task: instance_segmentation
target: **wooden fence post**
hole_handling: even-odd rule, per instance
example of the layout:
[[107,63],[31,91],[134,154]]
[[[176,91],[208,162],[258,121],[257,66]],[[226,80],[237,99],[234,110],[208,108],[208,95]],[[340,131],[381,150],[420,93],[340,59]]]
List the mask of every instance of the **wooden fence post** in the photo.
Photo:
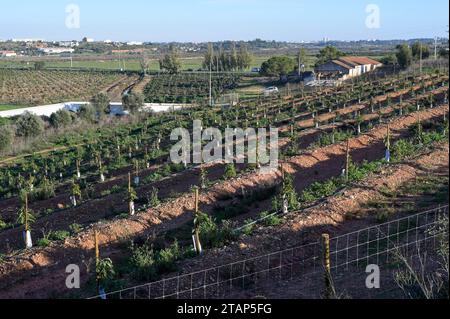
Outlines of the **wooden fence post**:
[[322,255],[323,261],[324,271],[325,293],[325,297],[326,299],[330,299],[332,297],[332,293],[333,289],[332,290],[331,275],[330,250],[330,238],[328,234],[323,234],[322,237],[322,247],[323,257]]
[[349,177],[350,159],[350,139],[347,140],[346,153],[346,159],[345,174],[345,178],[347,182],[349,181]]
[[27,233],[29,229],[28,224],[28,196],[26,192],[25,194],[25,212],[24,210],[25,217],[24,215],[25,221],[25,230]]
[[391,144],[390,127],[390,123],[388,123],[387,126],[387,136],[386,149],[387,147],[386,156],[386,160],[389,164],[390,160],[390,154]]
[[99,289],[99,280],[98,271],[97,267],[100,260],[99,246],[98,231],[96,230],[94,230],[94,234],[95,252],[95,272],[96,276],[97,292]]

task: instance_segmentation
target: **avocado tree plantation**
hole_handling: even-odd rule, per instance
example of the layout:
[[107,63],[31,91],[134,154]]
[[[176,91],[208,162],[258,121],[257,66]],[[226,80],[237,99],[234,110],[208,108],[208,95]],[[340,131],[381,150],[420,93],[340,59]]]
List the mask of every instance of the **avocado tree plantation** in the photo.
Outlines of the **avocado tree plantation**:
[[[119,279],[130,285],[155,280],[173,271],[177,262],[186,262],[200,254],[205,255],[211,247],[220,250],[241,236],[248,239],[260,227],[278,227],[284,218],[344,189],[389,165],[407,159],[415,152],[422,152],[448,135],[448,106],[445,101],[448,91],[448,74],[433,72],[416,76],[406,73],[396,76],[369,78],[342,86],[309,92],[299,86],[290,88],[289,94],[248,99],[228,108],[196,106],[166,113],[142,115],[141,121],[88,130],[59,142],[65,148],[45,153],[37,151],[24,158],[11,159],[0,167],[1,220],[0,239],[9,238],[14,249],[31,248],[31,227],[54,232],[69,232],[69,238],[93,238],[91,225],[95,225],[102,239],[102,245],[111,249],[110,254],[96,258],[96,280],[103,289],[111,282]],[[278,128],[281,167],[263,175],[259,169],[264,167],[257,141],[256,164],[215,162],[197,165],[186,163],[172,163],[169,156],[174,142],[169,140],[173,129],[181,127],[192,131],[194,119],[202,119],[202,127],[215,127],[222,131],[228,128],[253,127]],[[146,102],[181,102],[201,100],[208,96],[208,74],[164,74],[151,79],[144,92]],[[217,74],[213,78],[216,95],[232,89],[238,78],[232,75]],[[112,245],[125,237],[127,241],[135,239],[132,245]],[[24,231],[30,233],[30,242],[17,237]],[[32,231],[34,241],[42,238],[38,232]],[[416,116],[422,119],[420,127],[415,129]],[[64,242],[56,239],[56,247],[64,248]],[[7,253],[7,247],[0,244],[0,252]],[[97,96],[97,104],[102,105],[103,97]],[[32,126],[24,122],[23,131]],[[119,260],[116,256],[125,256],[126,260]]]

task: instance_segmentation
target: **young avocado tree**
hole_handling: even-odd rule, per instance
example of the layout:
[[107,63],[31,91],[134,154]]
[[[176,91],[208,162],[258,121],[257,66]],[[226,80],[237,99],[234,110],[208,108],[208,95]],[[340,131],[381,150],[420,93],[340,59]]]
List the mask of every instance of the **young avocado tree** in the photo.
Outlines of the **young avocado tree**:
[[435,98],[433,93],[432,92],[429,96],[429,102],[430,108],[433,108],[434,106],[434,102]]
[[204,164],[202,164],[200,165],[199,180],[200,188],[203,189],[205,189],[209,183],[207,175],[207,171],[204,166]]
[[355,120],[357,125],[357,134],[360,135],[362,131],[361,129],[361,125],[364,121],[363,117],[359,114],[359,111],[358,114]]
[[423,127],[419,116],[417,117],[416,130],[415,128],[416,133],[415,137],[417,141],[417,143],[422,144],[423,142]]
[[254,137],[256,138],[256,168],[257,170],[261,169],[260,157],[260,153],[259,153],[260,151],[259,138],[258,136]]
[[71,190],[72,196],[70,197],[72,205],[75,207],[77,206],[77,197],[81,203],[82,198],[81,189],[79,185],[77,184],[75,180],[73,180],[72,183]]
[[385,159],[389,164],[391,157],[391,140],[390,125],[388,122],[387,126],[387,130],[386,141],[385,146],[386,144],[386,150]]
[[33,175],[30,174],[28,179],[27,184],[29,191],[32,192],[34,191],[34,183],[35,179]]
[[136,158],[135,163],[135,170],[134,183],[135,187],[139,187],[140,182],[139,169],[139,162]]
[[159,198],[159,192],[157,188],[155,187],[153,187],[151,193],[150,192],[149,203],[150,207],[157,207],[161,202]]
[[274,199],[272,203],[273,209],[278,212],[281,212],[286,215],[289,211],[294,210],[299,208],[298,195],[296,192],[294,185],[294,180],[292,175],[285,172],[282,164],[281,168],[282,178],[282,182],[280,191],[278,195]]
[[287,213],[289,210],[293,210],[298,209],[299,205],[298,200],[298,196],[295,190],[295,188],[293,182],[293,176],[289,174],[284,174],[284,176],[281,193],[281,197],[283,200],[283,213]]
[[318,117],[314,117],[314,118],[313,120],[315,129],[319,129],[320,127],[320,122]]
[[236,177],[237,175],[234,163],[230,163],[225,166],[224,174],[224,178],[227,179],[231,179]]
[[194,227],[192,233],[192,237],[195,251],[196,251],[198,255],[201,255],[203,251],[202,250],[202,246],[200,240],[200,231],[201,219],[202,215],[199,211],[199,188],[195,186],[194,192],[195,196],[194,221]]
[[102,295],[106,294],[105,293],[104,288],[105,286],[108,282],[109,281],[114,278],[115,274],[114,266],[112,260],[108,258],[103,259],[99,258],[96,263],[96,277],[98,285],[99,294]]
[[24,202],[21,208],[19,209],[17,223],[18,223],[24,226],[24,230],[23,235],[24,240],[26,249],[29,249],[33,247],[32,239],[31,234],[31,230],[30,225],[35,222],[35,218],[31,211],[28,208],[28,193],[24,193]]
[[100,181],[101,183],[105,182],[105,174],[104,176],[105,170],[102,163],[102,159],[100,153],[97,156],[97,163],[100,177]]
[[115,274],[114,266],[112,261],[109,257],[104,259],[100,258],[99,239],[97,230],[94,231],[95,241],[95,274],[97,286],[99,293],[103,299],[106,299],[105,292],[104,288],[108,281],[114,278]]
[[151,158],[148,150],[148,148],[146,145],[145,150],[144,159],[146,168],[149,169],[150,167],[150,162]]
[[127,200],[129,205],[129,213],[131,216],[135,215],[135,205],[134,203],[137,198],[137,196],[136,191],[132,188],[131,183],[131,173],[129,173],[128,176],[128,196]]

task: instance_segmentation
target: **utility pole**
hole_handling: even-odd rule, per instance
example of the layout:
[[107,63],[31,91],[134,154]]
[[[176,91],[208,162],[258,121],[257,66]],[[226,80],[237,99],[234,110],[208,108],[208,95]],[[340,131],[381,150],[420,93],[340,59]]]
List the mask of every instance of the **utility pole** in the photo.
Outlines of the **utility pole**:
[[210,60],[210,64],[209,81],[209,105],[212,106],[212,58],[213,58],[211,54]]
[[437,59],[437,37],[435,37],[434,46],[434,58],[436,62]]

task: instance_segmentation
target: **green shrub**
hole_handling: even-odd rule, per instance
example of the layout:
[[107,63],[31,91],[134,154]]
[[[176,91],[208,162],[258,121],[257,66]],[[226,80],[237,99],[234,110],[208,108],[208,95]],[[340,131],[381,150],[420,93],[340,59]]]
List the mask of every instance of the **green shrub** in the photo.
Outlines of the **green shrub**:
[[16,124],[16,134],[23,137],[38,136],[43,132],[44,128],[44,122],[40,117],[28,112],[25,112],[17,119]]
[[88,104],[80,107],[79,114],[80,118],[85,121],[89,123],[93,123],[95,122],[97,117],[95,108],[92,105]]
[[214,247],[221,247],[230,242],[235,240],[237,238],[230,221],[223,221],[221,225],[220,230],[216,233],[216,237],[214,242],[213,243]]
[[161,203],[158,196],[158,189],[154,187],[153,187],[151,192],[148,198],[148,202],[149,206],[153,208],[158,206]]
[[53,231],[49,233],[48,238],[49,240],[54,241],[62,241],[69,237],[70,237],[70,232],[66,231]]
[[79,224],[75,223],[69,226],[69,228],[72,233],[73,234],[77,234],[81,232],[83,228],[83,226]]
[[33,200],[46,200],[54,197],[55,195],[55,186],[51,181],[46,178],[44,178],[42,182],[39,186],[39,187],[34,190],[31,194]]
[[150,281],[156,279],[157,274],[156,269],[155,255],[153,249],[146,245],[139,247],[135,247],[134,244],[131,248],[132,254],[129,262],[132,268],[133,268],[132,275],[136,280],[146,281]]
[[410,142],[410,141],[402,139],[394,143],[394,144],[392,148],[392,159],[395,161],[400,161],[412,156],[417,153],[417,146]]
[[324,182],[316,182],[311,185],[302,192],[300,196],[300,201],[304,203],[310,203],[326,197],[332,196],[343,184],[340,179],[333,178]]
[[298,196],[295,189],[294,184],[293,176],[289,174],[285,174],[279,194],[277,195],[277,199],[272,203],[274,207],[273,207],[275,211],[279,211],[283,206],[285,198],[288,204],[288,208],[294,210],[299,208]]
[[277,226],[281,224],[282,220],[278,215],[272,213],[272,214],[266,211],[260,214],[260,218],[263,219],[264,219],[263,222],[265,226]]
[[255,226],[255,224],[250,224],[254,221],[252,219],[248,219],[243,222],[246,224],[244,228],[242,229],[242,233],[248,236],[249,236],[253,233]]
[[42,238],[37,241],[37,246],[40,247],[44,248],[45,247],[49,246],[51,244],[51,240],[50,240],[47,238]]
[[381,165],[381,161],[375,161],[371,162],[365,161],[361,164],[356,166],[353,162],[350,163],[349,168],[349,181],[359,181],[367,177],[368,174],[376,172],[380,167]]
[[69,111],[65,110],[66,109],[61,109],[54,113],[50,116],[50,124],[54,127],[58,129],[63,128],[71,124],[72,122],[72,117]]
[[235,239],[235,235],[231,227],[231,223],[227,221],[223,221],[220,226],[207,214],[199,212],[196,220],[198,224],[201,242],[203,247],[208,247],[212,248],[217,247],[221,247],[226,244],[226,243]]
[[14,134],[12,129],[8,126],[3,126],[0,126],[0,152],[4,151],[9,148],[12,143]]
[[111,187],[110,192],[111,194],[115,194],[119,193],[123,191],[123,187],[120,187],[119,185],[115,185]]
[[97,279],[102,286],[114,278],[115,274],[115,272],[112,260],[110,258],[106,258],[104,259],[100,259],[96,264],[96,269]]
[[235,178],[237,175],[235,167],[236,166],[232,163],[230,163],[225,166],[224,177],[226,179],[228,179]]
[[181,258],[182,254],[179,245],[177,241],[175,241],[171,246],[160,251],[159,251],[157,260],[158,268],[159,271],[166,271],[170,272],[176,270],[176,267],[175,262],[179,259]]
[[207,246],[212,247],[215,238],[218,230],[218,228],[216,224],[209,215],[201,212],[198,212],[197,216],[196,217],[197,224],[199,228],[200,238],[203,245],[203,246]]

